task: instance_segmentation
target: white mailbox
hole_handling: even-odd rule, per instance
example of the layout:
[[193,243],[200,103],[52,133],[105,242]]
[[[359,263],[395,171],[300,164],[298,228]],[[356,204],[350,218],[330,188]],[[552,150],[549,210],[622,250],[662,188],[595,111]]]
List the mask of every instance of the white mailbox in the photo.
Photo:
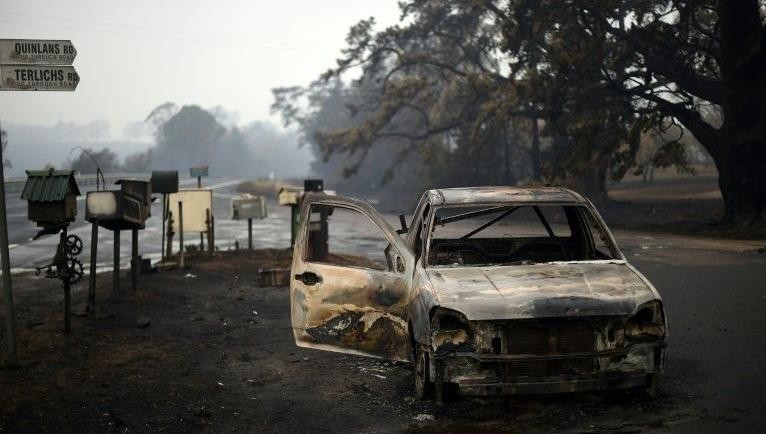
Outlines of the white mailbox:
[[265,198],[262,196],[255,196],[248,194],[244,194],[231,200],[232,218],[234,220],[263,219],[267,217],[267,210]]

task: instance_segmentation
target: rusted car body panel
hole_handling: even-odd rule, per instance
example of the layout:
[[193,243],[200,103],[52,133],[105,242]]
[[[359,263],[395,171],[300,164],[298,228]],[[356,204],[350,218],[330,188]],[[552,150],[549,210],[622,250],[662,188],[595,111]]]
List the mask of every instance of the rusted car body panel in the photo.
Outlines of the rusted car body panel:
[[[661,297],[649,281],[627,262],[599,215],[585,198],[569,190],[557,188],[521,189],[506,187],[477,188],[432,190],[425,193],[413,216],[411,231],[404,241],[373,208],[361,201],[343,197],[309,196],[303,205],[299,235],[295,247],[291,280],[292,321],[296,343],[300,346],[401,360],[415,358],[415,348],[428,352],[428,380],[438,386],[453,384],[462,395],[565,392],[648,386],[663,369],[666,329]],[[412,230],[421,226],[424,233],[431,233],[434,209],[457,204],[571,204],[588,208],[594,215],[612,249],[612,260],[560,261],[523,265],[445,267],[426,265],[428,244],[419,247]],[[304,249],[310,203],[325,203],[352,208],[368,215],[390,240],[393,254],[405,264],[402,270],[382,271],[307,262]],[[305,286],[294,277],[307,271],[321,276],[320,284]]]
[[460,311],[470,320],[484,320],[582,316],[628,315],[633,313],[637,306],[658,297],[656,293],[622,261],[595,261],[591,262],[537,264],[522,267],[516,266],[483,267],[431,268],[427,273],[436,294],[437,302],[440,306]]
[[[412,294],[410,290],[411,274],[307,262],[305,250],[308,232],[309,207],[313,202],[347,207],[362,212],[370,217],[386,234],[398,252],[407,252],[407,248],[392,228],[366,203],[348,198],[308,194],[304,200],[295,246],[291,271],[291,318],[297,346],[408,361],[406,313]],[[312,273],[322,278],[315,285],[306,285],[294,277],[306,273]],[[412,255],[397,253],[409,271],[415,267]]]

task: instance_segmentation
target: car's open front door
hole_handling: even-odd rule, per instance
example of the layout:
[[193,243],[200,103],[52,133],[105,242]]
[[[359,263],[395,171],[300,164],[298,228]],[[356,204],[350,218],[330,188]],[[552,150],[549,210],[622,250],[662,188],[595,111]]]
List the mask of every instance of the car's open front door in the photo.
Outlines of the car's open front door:
[[353,199],[319,194],[309,194],[304,198],[294,251],[291,274],[291,311],[292,325],[296,342],[299,346],[403,360],[407,360],[408,333],[406,319],[407,305],[410,295],[408,288],[413,274],[414,258],[404,243],[387,222],[367,203]]

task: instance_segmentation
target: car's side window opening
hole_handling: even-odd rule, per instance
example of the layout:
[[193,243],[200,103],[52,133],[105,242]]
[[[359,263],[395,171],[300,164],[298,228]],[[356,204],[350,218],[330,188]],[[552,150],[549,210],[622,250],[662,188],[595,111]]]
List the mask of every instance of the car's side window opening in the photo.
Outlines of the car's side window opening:
[[425,233],[423,229],[424,229],[424,225],[428,224],[428,215],[430,210],[430,206],[431,205],[427,204],[423,207],[423,211],[418,215],[413,223],[413,230],[416,230],[414,238],[414,242],[413,251],[415,255],[416,260],[420,258],[423,253]]
[[616,252],[589,209],[578,205],[532,204],[504,204],[494,206],[446,207],[435,209],[433,230],[431,234],[428,263],[432,265],[458,266],[463,265],[524,264],[562,261],[600,260],[613,258]]
[[[366,215],[356,209],[326,204],[311,204],[308,232],[306,239],[306,258],[307,262],[322,263],[340,266],[349,266],[388,271],[393,271],[395,267],[392,263],[398,253],[390,244],[383,230]],[[313,241],[318,237],[322,238],[323,228],[322,218],[323,214],[326,222],[327,252],[321,250],[322,241]]]
[[584,220],[591,238],[592,242],[593,255],[598,259],[611,259],[615,252],[611,242],[608,240],[607,235],[603,230],[601,226],[591,212],[583,212]]

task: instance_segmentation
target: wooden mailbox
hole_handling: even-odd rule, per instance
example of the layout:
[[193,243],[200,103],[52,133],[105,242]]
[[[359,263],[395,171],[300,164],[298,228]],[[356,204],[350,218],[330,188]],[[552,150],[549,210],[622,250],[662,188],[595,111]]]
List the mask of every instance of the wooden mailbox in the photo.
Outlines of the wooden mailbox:
[[58,171],[52,169],[48,170],[30,170],[26,171],[28,177],[20,197],[28,202],[28,218],[42,227],[65,225],[75,220],[77,212],[76,197],[81,195],[74,176],[75,170],[62,170]]

